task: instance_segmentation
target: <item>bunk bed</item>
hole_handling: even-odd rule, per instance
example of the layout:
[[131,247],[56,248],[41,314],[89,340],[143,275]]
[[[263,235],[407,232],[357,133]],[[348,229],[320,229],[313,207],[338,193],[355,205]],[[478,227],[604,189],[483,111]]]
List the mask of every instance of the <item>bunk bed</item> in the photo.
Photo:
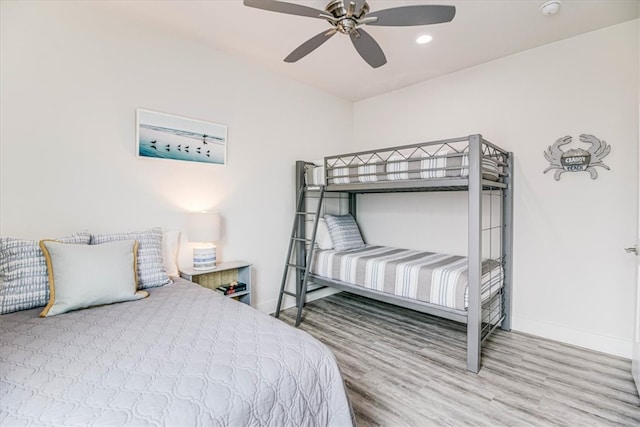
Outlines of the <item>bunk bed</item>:
[[[300,323],[307,293],[321,289],[327,286],[466,324],[467,334],[467,370],[477,373],[481,367],[481,345],[497,327],[507,330],[511,328],[513,166],[513,154],[493,144],[477,134],[464,137],[325,157],[320,164],[303,161],[296,162],[297,203],[295,217],[275,317],[279,316],[284,295],[296,297],[297,314],[296,325]],[[323,215],[325,200],[333,195],[339,198],[350,215],[357,217],[356,195],[369,193],[408,192],[465,191],[468,195],[468,244],[466,257],[367,245],[361,248],[342,252],[330,249],[318,249],[316,240],[319,223]],[[289,271],[296,271],[295,291],[287,291]],[[375,276],[375,270],[387,272],[382,279]]]

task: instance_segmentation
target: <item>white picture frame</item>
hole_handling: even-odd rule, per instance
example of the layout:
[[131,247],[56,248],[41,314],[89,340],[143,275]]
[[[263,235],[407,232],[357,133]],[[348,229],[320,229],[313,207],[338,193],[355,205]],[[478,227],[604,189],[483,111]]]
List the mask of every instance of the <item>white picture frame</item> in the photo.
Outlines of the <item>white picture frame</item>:
[[138,157],[187,161],[226,166],[227,162],[227,126],[210,122],[138,108],[136,112],[136,153]]

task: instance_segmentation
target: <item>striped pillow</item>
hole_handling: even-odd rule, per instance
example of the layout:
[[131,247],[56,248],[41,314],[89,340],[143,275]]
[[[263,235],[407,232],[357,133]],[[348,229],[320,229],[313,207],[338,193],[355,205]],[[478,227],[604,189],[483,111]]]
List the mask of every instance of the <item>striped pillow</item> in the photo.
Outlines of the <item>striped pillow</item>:
[[354,219],[350,214],[339,216],[327,214],[325,217],[325,221],[335,250],[339,252],[355,249],[360,249],[365,247],[359,228]]
[[[46,261],[37,241],[26,240],[13,238],[0,238],[0,314],[4,314],[22,310],[45,306],[49,299],[49,285]],[[63,243],[90,244],[90,233],[82,232],[56,240]]]
[[122,240],[137,240],[139,244],[137,257],[138,289],[143,289],[162,286],[173,283],[166,271],[163,260],[163,255],[162,240],[163,234],[161,228],[157,227],[145,231],[107,234],[91,234],[91,243],[93,245]]

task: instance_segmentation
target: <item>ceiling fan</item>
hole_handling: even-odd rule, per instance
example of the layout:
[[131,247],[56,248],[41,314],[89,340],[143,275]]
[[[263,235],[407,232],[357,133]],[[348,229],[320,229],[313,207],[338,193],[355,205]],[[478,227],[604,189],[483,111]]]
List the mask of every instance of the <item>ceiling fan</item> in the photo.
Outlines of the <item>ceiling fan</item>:
[[449,22],[454,18],[456,10],[454,6],[436,5],[414,5],[397,7],[369,13],[369,6],[366,0],[333,0],[328,3],[324,11],[303,5],[272,0],[244,0],[245,6],[271,11],[320,19],[324,19],[330,23],[333,28],[326,30],[306,41],[287,56],[284,61],[289,63],[296,62],[310,53],[321,45],[338,32],[349,35],[355,48],[362,58],[373,68],[377,68],[387,63],[386,58],[379,44],[361,26],[366,25],[389,26],[416,26]]

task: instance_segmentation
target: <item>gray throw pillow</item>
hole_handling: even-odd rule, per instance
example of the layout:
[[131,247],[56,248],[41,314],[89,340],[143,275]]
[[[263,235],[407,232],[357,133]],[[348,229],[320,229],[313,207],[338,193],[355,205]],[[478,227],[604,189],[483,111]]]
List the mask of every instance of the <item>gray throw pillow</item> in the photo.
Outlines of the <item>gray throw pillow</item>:
[[335,251],[344,251],[364,248],[365,244],[362,238],[359,228],[354,219],[350,214],[338,216],[327,214],[325,216],[325,220]]
[[[49,285],[45,258],[39,246],[37,241],[2,237],[0,241],[0,314],[3,314],[45,306],[49,299]],[[58,242],[88,245],[90,241],[90,234],[86,232],[80,232],[57,240]]]

